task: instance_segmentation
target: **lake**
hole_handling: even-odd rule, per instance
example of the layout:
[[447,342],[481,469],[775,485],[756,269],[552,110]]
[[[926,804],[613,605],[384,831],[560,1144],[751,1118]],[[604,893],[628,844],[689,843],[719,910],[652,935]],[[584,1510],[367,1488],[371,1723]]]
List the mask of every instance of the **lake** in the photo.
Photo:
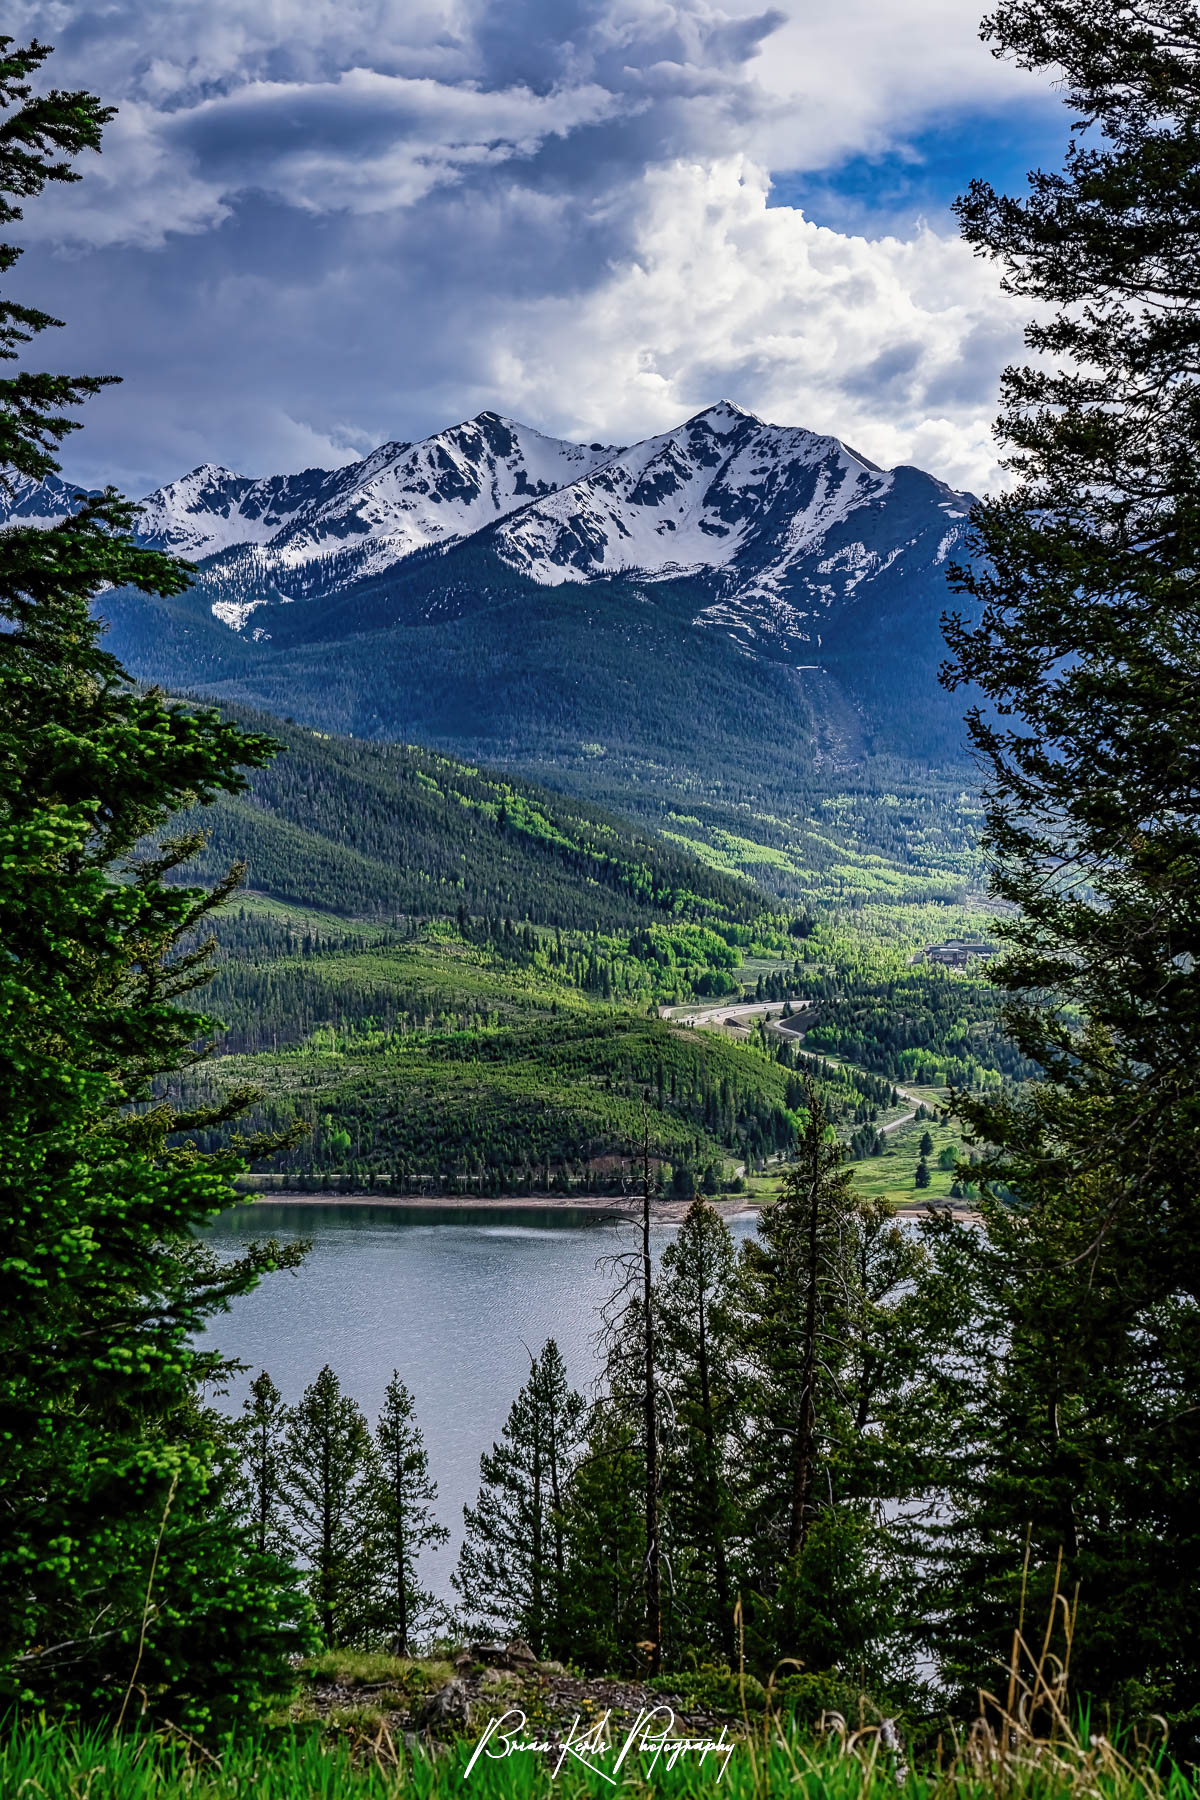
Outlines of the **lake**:
[[[396,1369],[413,1393],[439,1495],[438,1515],[452,1533],[448,1547],[422,1562],[424,1576],[439,1595],[450,1598],[449,1578],[461,1542],[463,1504],[477,1493],[480,1454],[496,1440],[516,1393],[528,1378],[530,1357],[551,1335],[557,1340],[573,1384],[588,1392],[597,1372],[596,1311],[613,1286],[613,1276],[597,1267],[598,1259],[634,1244],[634,1232],[584,1211],[414,1210],[365,1205],[258,1202],[223,1214],[206,1234],[215,1249],[232,1251],[252,1238],[311,1239],[314,1247],[300,1271],[270,1276],[213,1323],[205,1339],[251,1369],[230,1390],[229,1407],[239,1409],[251,1377],[265,1367],[288,1403],[294,1403],[327,1362],[374,1424],[385,1386]],[[754,1231],[754,1214],[729,1222],[738,1240]],[[653,1227],[656,1255],[671,1240],[674,1225]]]

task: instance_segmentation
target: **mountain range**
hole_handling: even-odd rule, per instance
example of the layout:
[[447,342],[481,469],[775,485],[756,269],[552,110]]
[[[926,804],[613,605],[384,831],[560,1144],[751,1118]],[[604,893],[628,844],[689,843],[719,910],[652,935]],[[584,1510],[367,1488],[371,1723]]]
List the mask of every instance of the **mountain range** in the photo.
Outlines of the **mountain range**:
[[[628,765],[713,772],[854,763],[873,753],[942,759],[957,740],[961,703],[942,696],[936,682],[948,564],[964,557],[971,498],[914,467],[884,471],[834,437],[766,423],[724,400],[669,431],[630,446],[565,443],[490,411],[416,443],[387,443],[349,467],[256,478],[206,464],[144,498],[140,539],[198,564],[192,590],[169,602],[123,592],[103,597],[113,648],[136,674],[360,735],[417,740],[500,760],[567,766],[608,754]],[[49,524],[76,504],[68,483],[13,483],[6,510],[12,522]]]

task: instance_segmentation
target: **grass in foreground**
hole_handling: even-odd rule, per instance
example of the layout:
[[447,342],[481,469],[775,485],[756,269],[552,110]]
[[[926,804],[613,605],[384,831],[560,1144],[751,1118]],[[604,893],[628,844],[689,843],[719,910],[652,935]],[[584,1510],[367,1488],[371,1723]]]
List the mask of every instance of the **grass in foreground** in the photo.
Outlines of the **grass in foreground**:
[[461,1740],[437,1756],[395,1745],[387,1737],[346,1734],[332,1744],[314,1731],[280,1731],[204,1747],[176,1736],[114,1736],[38,1722],[16,1724],[0,1741],[0,1793],[15,1800],[283,1800],[440,1800],[466,1792],[485,1800],[536,1800],[553,1795],[579,1800],[616,1792],[675,1800],[696,1800],[715,1791],[742,1800],[793,1793],[811,1800],[882,1800],[901,1791],[917,1800],[1057,1800],[1198,1800],[1197,1782],[1175,1766],[1131,1765],[1099,1738],[1088,1749],[1051,1748],[1000,1763],[986,1754],[962,1752],[954,1765],[937,1772],[906,1771],[873,1731],[811,1743],[755,1740],[738,1746],[721,1776],[719,1761],[684,1755],[675,1764],[629,1759],[615,1780],[568,1757],[556,1778],[549,1758],[525,1752],[491,1760],[481,1756],[466,1775],[476,1740]]

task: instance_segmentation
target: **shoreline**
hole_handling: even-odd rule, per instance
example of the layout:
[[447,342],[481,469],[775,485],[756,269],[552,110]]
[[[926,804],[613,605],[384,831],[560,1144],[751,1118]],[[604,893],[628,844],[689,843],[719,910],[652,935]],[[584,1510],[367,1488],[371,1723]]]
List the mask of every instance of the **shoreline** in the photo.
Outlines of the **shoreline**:
[[[623,1200],[622,1196],[598,1197],[578,1197],[539,1194],[503,1197],[454,1194],[432,1195],[376,1195],[365,1193],[304,1193],[281,1190],[251,1190],[238,1193],[236,1205],[260,1202],[301,1206],[326,1205],[371,1206],[400,1211],[524,1211],[534,1213],[578,1212],[634,1218],[640,1215],[640,1199]],[[723,1218],[759,1211],[759,1203],[741,1196],[716,1197],[711,1202]],[[651,1203],[653,1218],[681,1221],[691,1202],[678,1200],[662,1200]]]
[[[299,1206],[341,1205],[403,1211],[523,1211],[533,1213],[579,1212],[633,1219],[640,1215],[640,1200],[619,1197],[578,1197],[538,1194],[504,1197],[455,1194],[429,1195],[375,1195],[367,1193],[319,1193],[258,1189],[239,1192],[235,1204],[271,1203]],[[712,1198],[708,1202],[726,1220],[761,1212],[762,1201],[738,1195]],[[897,1218],[919,1217],[928,1209],[949,1211],[965,1223],[979,1220],[979,1213],[929,1202],[897,1208]],[[681,1222],[691,1202],[680,1200],[659,1200],[652,1203],[652,1217],[663,1222]]]

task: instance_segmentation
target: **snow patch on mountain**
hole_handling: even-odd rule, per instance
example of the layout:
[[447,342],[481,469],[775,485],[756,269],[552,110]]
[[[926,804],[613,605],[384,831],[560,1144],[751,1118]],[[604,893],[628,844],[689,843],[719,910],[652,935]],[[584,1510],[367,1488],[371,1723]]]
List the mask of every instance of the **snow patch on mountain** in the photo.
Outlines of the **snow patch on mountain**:
[[573,444],[553,439],[519,423],[486,411],[475,418],[389,456],[370,458],[347,473],[338,493],[300,514],[272,540],[271,547],[283,567],[294,567],[353,548],[371,546],[357,569],[360,577],[380,572],[417,551],[459,541],[597,467],[613,455],[614,446]]
[[[266,602],[262,599],[257,598],[241,602],[223,601],[219,600],[213,603],[210,608],[212,615],[235,631],[241,631],[250,615],[259,607]],[[254,636],[260,638],[266,634],[256,629]]]
[[726,400],[694,416],[680,427],[626,450],[594,473],[529,506],[498,532],[495,543],[504,560],[539,582],[552,585],[633,571],[661,579],[730,567],[755,546],[754,586],[769,589],[853,510],[885,495],[892,479],[833,438],[798,429],[768,425]]

